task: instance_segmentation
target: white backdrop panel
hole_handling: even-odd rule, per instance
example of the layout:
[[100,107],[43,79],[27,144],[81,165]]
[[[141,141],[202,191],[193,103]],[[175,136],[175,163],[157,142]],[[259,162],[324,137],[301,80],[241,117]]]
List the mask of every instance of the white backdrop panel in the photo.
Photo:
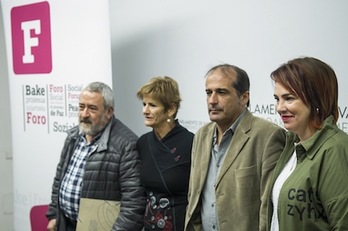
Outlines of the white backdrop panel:
[[129,0],[127,1],[110,1],[110,5],[113,72],[118,108],[118,116],[133,128],[139,135],[149,130],[143,124],[143,118],[141,114],[141,104],[135,96],[137,89],[150,78],[156,75],[168,75],[176,79],[179,83],[183,100],[182,106],[178,116],[183,125],[195,131],[208,120],[205,99],[204,76],[207,70],[216,64],[227,63],[236,65],[246,70],[251,80],[251,111],[278,124],[282,125],[275,109],[270,73],[281,64],[291,59],[301,56],[312,56],[318,58],[331,65],[335,70],[339,80],[340,90],[339,102],[340,110],[339,126],[348,133],[348,94],[346,90],[348,69],[347,61],[348,47],[348,13],[348,2],[343,0],[333,1],[323,0],[295,1],[233,1],[227,0],[207,1],[165,1],[153,0],[145,1]]

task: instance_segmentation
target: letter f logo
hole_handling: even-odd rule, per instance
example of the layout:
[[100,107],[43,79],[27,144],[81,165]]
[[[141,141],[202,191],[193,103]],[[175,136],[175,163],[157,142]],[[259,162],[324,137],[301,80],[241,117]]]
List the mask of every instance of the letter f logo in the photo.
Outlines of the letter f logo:
[[50,24],[50,11],[48,2],[42,2],[23,6],[14,7],[11,11],[12,42],[13,68],[15,74],[29,74],[50,73],[52,70],[51,37]]
[[31,21],[23,22],[21,24],[21,28],[23,32],[24,42],[24,54],[22,59],[23,61],[23,63],[34,63],[34,55],[32,55],[31,50],[32,47],[37,46],[39,45],[38,38],[36,37],[29,37],[31,36],[30,34],[31,30],[34,30],[34,33],[37,35],[41,33],[40,20],[35,20]]

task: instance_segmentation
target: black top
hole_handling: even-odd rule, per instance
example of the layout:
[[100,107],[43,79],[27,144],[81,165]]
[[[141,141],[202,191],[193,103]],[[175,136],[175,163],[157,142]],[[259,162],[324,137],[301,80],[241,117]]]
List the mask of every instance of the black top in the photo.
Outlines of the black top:
[[185,212],[187,204],[187,197],[190,171],[192,143],[194,135],[176,121],[176,126],[161,140],[158,139],[153,131],[145,134],[140,137],[137,143],[137,147],[141,160],[141,172],[140,176],[142,184],[145,186],[147,197],[147,205],[145,213],[144,222],[145,230],[168,231],[182,231],[184,227]]

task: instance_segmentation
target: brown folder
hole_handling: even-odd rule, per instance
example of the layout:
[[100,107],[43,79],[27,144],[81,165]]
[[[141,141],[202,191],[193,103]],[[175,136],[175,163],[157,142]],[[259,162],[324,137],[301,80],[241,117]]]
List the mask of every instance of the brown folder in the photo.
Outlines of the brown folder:
[[85,198],[80,198],[80,204],[76,231],[110,231],[118,216],[120,209],[120,201],[112,201],[95,199]]

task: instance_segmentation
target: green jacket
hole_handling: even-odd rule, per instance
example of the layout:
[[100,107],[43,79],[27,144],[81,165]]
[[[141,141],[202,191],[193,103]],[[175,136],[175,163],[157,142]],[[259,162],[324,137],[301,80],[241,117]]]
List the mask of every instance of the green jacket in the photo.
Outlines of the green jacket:
[[[296,147],[297,157],[297,165],[294,171],[285,182],[282,188],[279,197],[278,210],[279,228],[280,231],[295,231],[348,230],[348,135],[341,130],[335,125],[331,116],[324,121],[323,128],[316,133],[312,137]],[[272,185],[295,150],[294,143],[299,141],[297,136],[288,131],[287,137],[286,146],[275,168],[272,181]],[[273,209],[271,202],[269,203],[267,231],[270,227]],[[271,193],[269,199],[271,201]]]

